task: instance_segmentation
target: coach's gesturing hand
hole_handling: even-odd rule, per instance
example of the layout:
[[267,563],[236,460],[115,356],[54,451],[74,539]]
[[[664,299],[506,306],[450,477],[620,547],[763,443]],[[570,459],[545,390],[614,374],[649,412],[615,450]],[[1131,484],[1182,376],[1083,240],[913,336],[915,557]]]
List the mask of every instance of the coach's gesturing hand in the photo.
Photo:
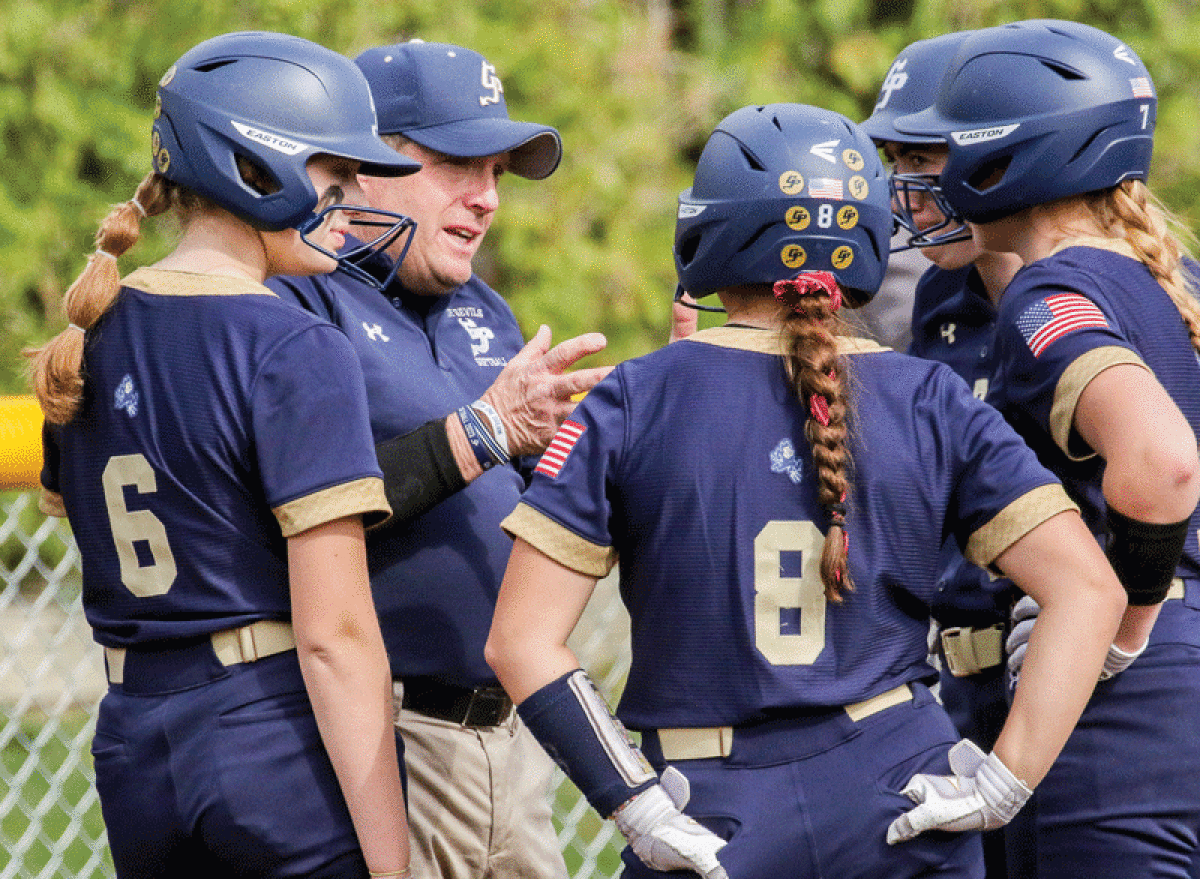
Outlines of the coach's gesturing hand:
[[508,453],[512,457],[542,453],[553,438],[558,428],[575,406],[574,396],[588,391],[611,371],[611,367],[596,367],[564,372],[581,358],[602,351],[608,342],[601,333],[589,333],[569,339],[550,348],[551,332],[544,324],[529,343],[506,365],[493,384],[480,398],[497,412],[507,432]]

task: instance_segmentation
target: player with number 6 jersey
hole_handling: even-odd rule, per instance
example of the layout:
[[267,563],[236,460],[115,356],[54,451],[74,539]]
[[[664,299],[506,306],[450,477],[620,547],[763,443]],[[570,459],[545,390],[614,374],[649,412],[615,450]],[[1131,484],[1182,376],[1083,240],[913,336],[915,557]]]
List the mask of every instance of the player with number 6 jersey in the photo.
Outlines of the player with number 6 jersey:
[[[355,255],[338,256],[361,194],[357,174],[405,175],[420,168],[379,141],[368,84],[351,61],[319,45],[283,34],[248,32],[213,37],[185,53],[161,79],[151,145],[154,170],[102,222],[89,263],[64,297],[70,326],[35,354],[35,389],[46,416],[42,510],[69,519],[82,556],[84,611],[104,652],[109,688],[100,705],[93,747],[97,787],[117,877],[210,876],[402,877],[408,875],[408,841],[386,656],[367,582],[363,524],[382,521],[389,513],[370,430],[364,381],[353,350],[340,330],[282,301],[262,284],[271,273],[326,273]],[[120,278],[116,260],[137,241],[142,218],[173,212],[183,228],[178,246],[158,262]],[[408,219],[376,211],[388,240]]]
[[[681,287],[695,298],[718,295],[729,321],[617,367],[581,404],[540,462],[531,487],[504,526],[517,538],[488,641],[488,656],[530,728],[602,815],[613,817],[628,840],[626,875],[637,877],[683,868],[708,878],[981,876],[984,868],[978,834],[923,834],[930,829],[969,831],[999,826],[1010,819],[1048,768],[1085,703],[1124,604],[1120,588],[1065,493],[994,409],[978,401],[951,370],[845,336],[835,313],[840,304],[869,301],[882,279],[892,226],[886,177],[871,142],[860,128],[836,113],[798,104],[743,107],[717,126],[700,158],[693,186],[680,196],[675,252]],[[948,533],[978,565],[996,566],[1048,603],[1035,635],[1040,644],[994,752],[988,756],[960,737],[927,686],[937,677],[926,656],[939,546]],[[632,618],[632,667],[615,716],[610,716],[566,642],[595,585],[620,561],[620,592]],[[623,727],[642,732],[636,748]]]

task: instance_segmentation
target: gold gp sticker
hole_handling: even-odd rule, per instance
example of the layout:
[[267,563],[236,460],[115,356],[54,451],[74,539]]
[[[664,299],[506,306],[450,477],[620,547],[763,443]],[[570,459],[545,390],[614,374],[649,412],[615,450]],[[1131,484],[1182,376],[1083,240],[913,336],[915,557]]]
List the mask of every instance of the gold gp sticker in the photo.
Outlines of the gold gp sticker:
[[848,204],[838,210],[836,217],[836,222],[840,229],[847,230],[851,229],[856,226],[859,220],[859,211],[854,205]]
[[831,256],[831,264],[836,269],[844,269],[852,264],[854,256],[852,248],[846,245],[842,245],[835,249]]
[[856,172],[863,170],[865,163],[863,157],[857,150],[851,149],[845,149],[842,154],[842,158],[847,167],[851,170]]
[[785,247],[781,253],[781,261],[786,267],[794,269],[803,265],[806,261],[807,255],[803,247],[793,244]]
[[787,195],[795,195],[800,193],[804,187],[804,179],[802,175],[795,171],[789,170],[780,175],[778,183],[781,192]]
[[789,208],[785,215],[785,221],[788,227],[797,231],[801,231],[807,228],[811,221],[811,214],[804,206],[794,206]]
[[869,195],[869,186],[865,178],[859,175],[854,175],[848,182],[848,188],[851,195],[858,200],[863,200]]

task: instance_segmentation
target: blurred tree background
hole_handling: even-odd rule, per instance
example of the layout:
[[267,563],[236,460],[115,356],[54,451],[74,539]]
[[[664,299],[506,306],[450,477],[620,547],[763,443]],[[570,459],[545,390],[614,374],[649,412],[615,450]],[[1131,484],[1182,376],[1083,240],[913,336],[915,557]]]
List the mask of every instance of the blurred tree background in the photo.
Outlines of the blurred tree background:
[[[860,120],[868,116],[891,59],[907,43],[948,31],[1037,17],[1073,19],[1098,26],[1128,42],[1144,58],[1156,81],[1160,104],[1153,188],[1191,226],[1200,215],[1197,112],[1200,107],[1200,8],[1194,0],[756,0],[525,0],[356,2],[309,0],[5,0],[0,25],[0,125],[0,394],[25,392],[21,347],[42,341],[63,326],[60,296],[81,267],[99,221],[110,204],[129,198],[149,166],[149,128],[157,80],[177,57],[200,40],[231,30],[264,29],[297,33],[352,56],[368,46],[416,37],[462,44],[480,51],[498,68],[512,117],[555,125],[565,138],[564,164],[541,183],[507,177],[501,188],[502,208],[477,260],[477,271],[509,298],[527,334],[546,321],[558,338],[596,328],[608,334],[611,348],[599,358],[609,363],[650,350],[666,341],[674,273],[671,252],[676,199],[710,130],[725,114],[745,104],[790,101],[819,104]],[[124,271],[158,258],[171,244],[168,231],[149,224],[142,242],[121,261]]]

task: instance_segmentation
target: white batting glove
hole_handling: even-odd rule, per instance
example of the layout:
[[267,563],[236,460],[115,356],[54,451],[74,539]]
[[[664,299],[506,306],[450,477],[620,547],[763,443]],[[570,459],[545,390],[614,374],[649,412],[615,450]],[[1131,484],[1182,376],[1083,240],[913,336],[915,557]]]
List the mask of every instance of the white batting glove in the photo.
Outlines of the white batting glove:
[[1004,826],[1012,819],[1032,794],[1031,790],[1007,769],[994,753],[986,755],[971,741],[964,738],[949,751],[949,761],[953,776],[916,774],[901,792],[918,804],[915,808],[896,819],[888,828],[887,841],[890,845],[910,840],[928,830],[966,831],[971,830],[989,830]]
[[1099,680],[1103,681],[1108,680],[1126,669],[1142,654],[1148,644],[1148,640],[1133,652],[1126,652],[1114,644],[1110,645]]
[[680,811],[691,796],[686,776],[670,766],[663,773],[659,784],[642,792],[620,807],[613,816],[619,829],[634,852],[647,867],[658,871],[690,870],[707,879],[729,879],[715,854],[727,843]]

